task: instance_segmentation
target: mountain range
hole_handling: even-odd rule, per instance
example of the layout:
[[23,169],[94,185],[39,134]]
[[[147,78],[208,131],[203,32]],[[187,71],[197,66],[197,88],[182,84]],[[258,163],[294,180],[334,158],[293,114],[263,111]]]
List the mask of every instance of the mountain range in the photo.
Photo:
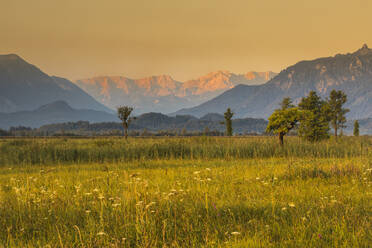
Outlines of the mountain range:
[[240,118],[245,117],[264,118],[268,118],[284,97],[291,97],[296,104],[311,91],[316,91],[320,96],[324,98],[328,96],[331,90],[335,89],[344,91],[348,97],[348,101],[346,105],[350,110],[347,118],[356,119],[363,119],[372,117],[372,50],[365,45],[354,53],[342,54],[338,54],[332,57],[321,58],[309,61],[302,61],[283,70],[276,76],[263,85],[250,86],[244,85],[239,85],[206,102],[195,107],[182,109],[173,114],[185,115],[202,116],[208,113],[223,113],[229,106],[235,112],[235,116]]
[[213,98],[225,91],[233,88],[239,84],[252,85],[263,84],[276,75],[274,72],[251,72],[244,74],[236,74],[226,71],[216,71],[195,79],[182,82],[178,81],[167,75],[155,76],[139,79],[132,79],[120,76],[104,76],[78,80],[74,83],[91,95],[98,101],[110,108],[113,109],[121,105],[127,105],[134,106],[137,114],[149,112],[155,112],[170,113],[185,107],[195,106]]
[[52,103],[44,105],[34,110],[28,111],[23,111],[8,113],[0,113],[0,129],[9,129],[10,127],[23,126],[37,128],[43,125],[55,123],[59,123],[77,121],[103,122],[108,121],[118,121],[117,117],[113,114],[107,112],[87,109],[73,109],[70,105],[63,101],[57,101]]
[[33,110],[43,105],[51,103],[55,101],[67,101],[72,107],[80,109],[91,109],[101,111],[111,111],[111,110],[95,100],[95,99],[67,79],[56,77],[52,77],[46,74],[36,67],[28,63],[17,55],[13,54],[7,55],[0,55],[0,112],[12,112],[28,110]]

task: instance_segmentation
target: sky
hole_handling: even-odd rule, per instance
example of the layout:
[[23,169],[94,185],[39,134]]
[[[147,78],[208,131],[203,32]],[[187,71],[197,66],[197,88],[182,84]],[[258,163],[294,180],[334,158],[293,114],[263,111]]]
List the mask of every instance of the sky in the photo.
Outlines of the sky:
[[368,0],[205,0],[8,0],[0,0],[0,54],[16,53],[48,74],[65,77],[72,80],[103,75],[119,75],[135,78],[165,74],[181,81],[198,77],[212,71],[227,70],[237,73],[252,71],[273,71],[278,72],[299,61],[355,51],[365,43],[372,47],[372,1]]

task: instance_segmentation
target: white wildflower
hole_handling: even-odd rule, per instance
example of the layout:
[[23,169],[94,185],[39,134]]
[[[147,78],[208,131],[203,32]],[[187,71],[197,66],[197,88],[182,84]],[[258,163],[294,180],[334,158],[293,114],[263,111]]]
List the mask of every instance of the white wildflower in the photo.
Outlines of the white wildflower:
[[97,236],[101,236],[108,235],[104,232],[102,231],[98,233],[97,232]]
[[296,205],[292,202],[291,202],[287,205],[290,207],[294,208],[295,206]]

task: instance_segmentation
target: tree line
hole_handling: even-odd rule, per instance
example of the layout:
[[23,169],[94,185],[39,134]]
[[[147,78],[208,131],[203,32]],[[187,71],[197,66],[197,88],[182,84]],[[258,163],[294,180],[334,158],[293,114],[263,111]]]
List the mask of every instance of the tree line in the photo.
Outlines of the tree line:
[[[284,136],[288,134],[291,130],[296,130],[299,136],[311,142],[315,142],[330,138],[330,133],[331,126],[334,131],[334,135],[336,139],[346,126],[346,115],[350,110],[344,107],[344,105],[347,101],[347,95],[342,91],[331,90],[329,97],[324,100],[319,97],[315,91],[311,91],[305,98],[304,96],[296,107],[290,98],[284,98],[279,109],[276,109],[269,118],[269,123],[265,132],[278,134],[280,144],[284,145]],[[359,136],[359,125],[358,121],[355,121],[354,128],[354,135]]]
[[[332,90],[328,98],[324,100],[314,91],[310,91],[309,95],[302,98],[297,106],[294,105],[292,99],[288,97],[284,98],[280,104],[280,108],[275,110],[269,118],[269,122],[265,133],[277,134],[281,145],[284,145],[284,136],[295,130],[297,135],[311,142],[315,142],[330,138],[330,131],[332,127],[334,131],[334,135],[336,139],[346,126],[346,115],[350,110],[343,107],[347,101],[347,96],[343,91]],[[128,138],[128,129],[131,121],[136,118],[131,116],[134,107],[122,106],[117,108],[118,117],[122,122],[125,138]],[[224,121],[220,123],[226,126],[225,136],[233,136],[232,118],[235,115],[229,107],[224,114]],[[354,135],[359,137],[359,123],[356,119],[354,123]]]

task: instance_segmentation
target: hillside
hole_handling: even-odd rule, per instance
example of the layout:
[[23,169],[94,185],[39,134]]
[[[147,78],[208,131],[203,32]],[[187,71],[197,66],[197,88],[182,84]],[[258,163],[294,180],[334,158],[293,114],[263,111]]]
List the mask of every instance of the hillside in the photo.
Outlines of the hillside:
[[343,90],[348,96],[348,101],[346,107],[350,108],[349,118],[359,119],[372,117],[372,51],[366,44],[362,48],[353,53],[343,55],[339,54],[333,57],[321,58],[309,61],[303,61],[287,68],[263,85],[255,86],[239,85],[204,103],[192,108],[181,109],[173,114],[201,116],[211,112],[222,113],[229,107],[233,109],[237,117],[268,118],[284,97],[290,97],[297,103],[306,95],[313,90],[323,97],[327,97],[332,89]]
[[183,82],[178,81],[167,75],[156,76],[140,79],[132,79],[118,76],[114,77],[104,76],[87,79],[77,80],[75,83],[91,95],[98,101],[113,109],[120,105],[129,105],[134,106],[137,114],[149,112],[157,112],[168,113],[173,112],[181,108],[194,106],[206,101],[239,84],[251,85],[264,83],[277,74],[270,72],[250,72],[246,74],[236,74],[225,71],[217,71],[206,75],[196,79]]
[[55,77],[50,77],[35,66],[28,63],[18,56],[14,54],[7,55],[0,55],[0,112],[12,112],[28,110],[33,110],[43,105],[56,101],[67,101],[73,108],[84,109],[90,109],[102,111],[110,111],[109,109],[97,101],[77,86],[66,79]]
[[25,126],[35,128],[48,124],[57,123],[80,121],[100,122],[107,121],[116,121],[117,119],[115,115],[102,111],[89,110],[79,109],[75,109],[69,106],[66,102],[61,101],[57,101],[50,104],[44,105],[35,110],[31,111],[24,111],[9,113],[0,113],[0,128],[7,129],[12,126]]

